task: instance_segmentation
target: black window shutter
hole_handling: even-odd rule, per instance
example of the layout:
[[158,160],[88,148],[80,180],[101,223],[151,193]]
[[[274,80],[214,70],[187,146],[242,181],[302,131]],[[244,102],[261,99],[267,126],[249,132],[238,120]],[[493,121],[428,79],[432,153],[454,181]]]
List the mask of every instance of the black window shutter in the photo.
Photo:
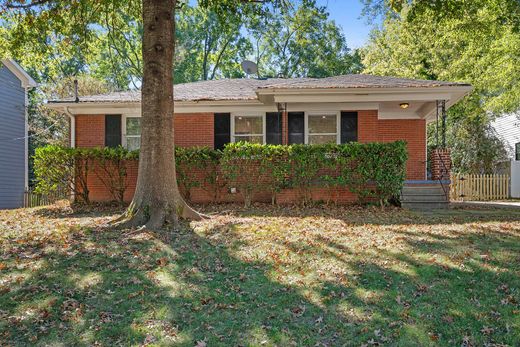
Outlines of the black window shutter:
[[288,112],[288,144],[305,144],[305,117],[304,112]]
[[121,145],[121,115],[105,115],[105,147],[117,147]]
[[230,132],[231,130],[230,117],[230,113],[214,113],[214,149],[223,149],[225,145],[231,142],[231,136]]
[[358,123],[358,112],[341,112],[341,143],[355,142],[357,141]]
[[266,113],[266,144],[273,144],[277,145],[282,143],[282,120],[281,113],[277,112],[270,113]]

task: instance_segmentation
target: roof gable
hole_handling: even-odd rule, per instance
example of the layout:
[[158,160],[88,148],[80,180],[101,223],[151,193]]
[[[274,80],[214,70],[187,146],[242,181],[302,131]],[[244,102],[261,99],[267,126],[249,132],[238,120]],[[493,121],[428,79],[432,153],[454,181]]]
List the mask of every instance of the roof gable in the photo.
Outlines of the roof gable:
[[32,88],[37,86],[37,84],[31,76],[13,60],[9,59],[4,59],[0,61],[3,63],[2,64],[14,74],[21,82],[23,88]]

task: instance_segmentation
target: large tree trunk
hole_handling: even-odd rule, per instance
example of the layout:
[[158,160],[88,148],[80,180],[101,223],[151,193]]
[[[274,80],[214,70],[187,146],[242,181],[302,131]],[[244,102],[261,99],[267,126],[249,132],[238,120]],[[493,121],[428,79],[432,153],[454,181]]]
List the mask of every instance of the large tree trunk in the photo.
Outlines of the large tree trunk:
[[188,206],[180,195],[176,179],[174,152],[174,143],[173,120],[174,115],[173,84],[174,28],[176,0],[143,0],[143,24],[144,28],[143,45],[143,61],[144,69],[143,73],[142,92],[141,145],[137,186],[133,200],[123,218],[123,224],[129,226],[145,226],[151,229],[156,229],[166,227],[175,228],[179,218],[199,219],[200,215]]

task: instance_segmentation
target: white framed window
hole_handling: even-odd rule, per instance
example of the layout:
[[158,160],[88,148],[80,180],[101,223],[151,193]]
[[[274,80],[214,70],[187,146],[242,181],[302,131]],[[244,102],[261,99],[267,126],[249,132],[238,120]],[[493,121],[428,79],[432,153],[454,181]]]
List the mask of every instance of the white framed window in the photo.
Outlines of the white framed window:
[[305,117],[305,144],[323,144],[330,143],[339,144],[341,140],[340,135],[340,112],[327,112],[306,112]]
[[265,114],[232,114],[231,119],[231,141],[236,142],[243,141],[255,143],[264,144],[266,143],[266,127]]
[[122,129],[124,142],[123,145],[126,149],[131,150],[136,150],[140,149],[141,143],[141,117],[133,116],[125,116]]

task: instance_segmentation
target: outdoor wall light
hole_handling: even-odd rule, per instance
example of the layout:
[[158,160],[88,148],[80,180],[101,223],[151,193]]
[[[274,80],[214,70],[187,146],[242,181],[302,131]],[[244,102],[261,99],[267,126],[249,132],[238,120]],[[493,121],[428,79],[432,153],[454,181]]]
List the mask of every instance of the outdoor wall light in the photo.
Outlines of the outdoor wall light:
[[400,107],[403,109],[407,109],[408,108],[410,104],[408,103],[400,103]]

